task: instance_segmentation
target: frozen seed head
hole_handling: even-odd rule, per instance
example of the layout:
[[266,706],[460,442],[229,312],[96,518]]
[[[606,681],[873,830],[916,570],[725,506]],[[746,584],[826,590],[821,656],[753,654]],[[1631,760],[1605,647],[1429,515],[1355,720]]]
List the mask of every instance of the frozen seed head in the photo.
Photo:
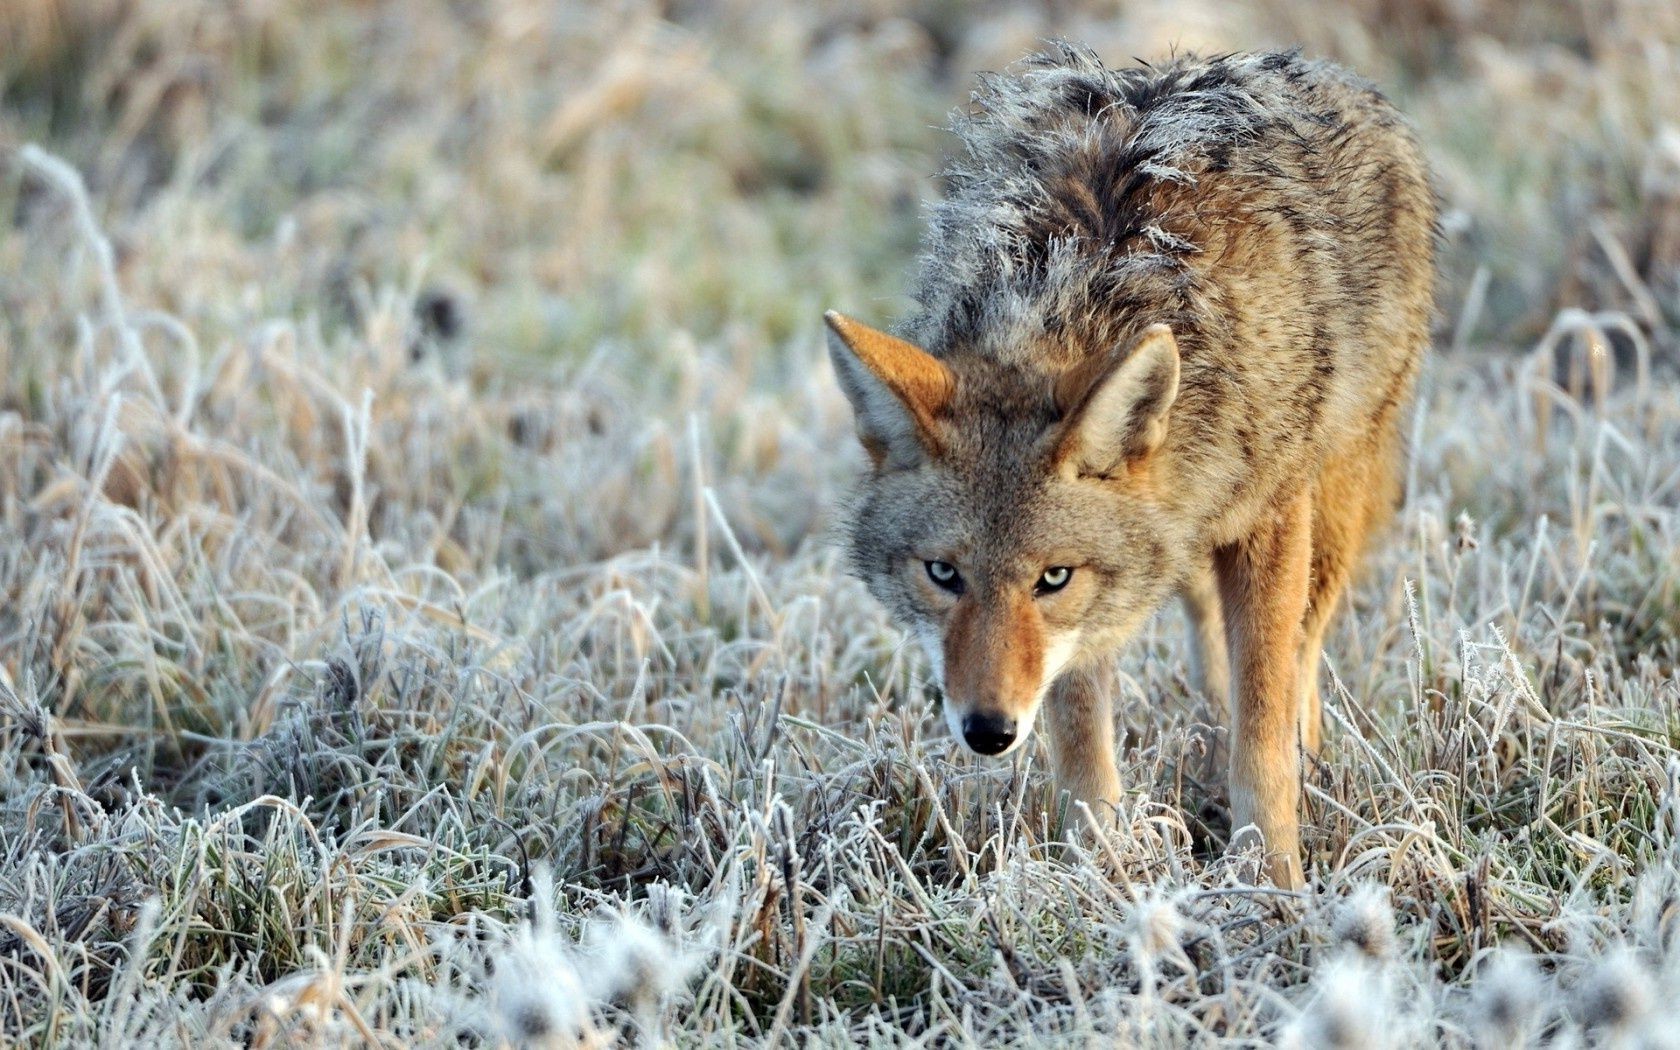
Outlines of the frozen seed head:
[[1575,1015],[1585,1029],[1609,1035],[1626,1032],[1638,1026],[1650,1012],[1655,994],[1653,979],[1646,966],[1630,950],[1622,949],[1608,954],[1595,964],[1576,987]]
[[1138,901],[1131,918],[1131,932],[1139,953],[1152,959],[1171,953],[1176,955],[1182,951],[1181,939],[1185,926],[1184,917],[1173,900],[1161,893],[1152,891]]
[[651,1011],[685,984],[698,961],[693,955],[684,951],[669,937],[633,916],[618,913],[593,923],[588,937],[592,962],[588,984],[597,1001],[620,1001],[639,1014]]
[[1382,961],[1392,958],[1395,952],[1395,920],[1387,888],[1376,884],[1363,884],[1353,889],[1334,909],[1331,922],[1331,936],[1338,945],[1354,950],[1373,960]]
[[1654,866],[1641,874],[1635,884],[1632,899],[1631,926],[1637,941],[1666,959],[1673,954],[1673,949],[1680,945],[1680,866]]
[[570,957],[575,946],[560,933],[552,903],[552,879],[546,868],[532,873],[531,918],[514,930],[504,953],[493,957],[488,999],[493,1027],[507,1043],[518,1047],[573,1048],[598,1045],[589,998]]
[[1337,956],[1323,966],[1312,981],[1316,994],[1300,1015],[1283,1034],[1282,1045],[1308,1050],[1370,1050],[1395,1044],[1397,1040],[1388,1015],[1388,979],[1384,968],[1361,954],[1345,953]]
[[1479,1046],[1511,1046],[1524,1041],[1526,1034],[1535,1031],[1544,1014],[1542,977],[1532,958],[1524,951],[1507,949],[1498,951],[1488,961],[1474,986],[1471,1022],[1479,1037]]
[[1465,512],[1461,511],[1455,521],[1456,543],[1457,549],[1460,554],[1479,548],[1479,543],[1475,534],[1475,521]]
[[594,1044],[593,1027],[588,1001],[575,970],[558,940],[550,931],[537,931],[522,929],[497,967],[491,985],[492,1016],[497,1030],[506,1041],[516,1046],[567,1048]]

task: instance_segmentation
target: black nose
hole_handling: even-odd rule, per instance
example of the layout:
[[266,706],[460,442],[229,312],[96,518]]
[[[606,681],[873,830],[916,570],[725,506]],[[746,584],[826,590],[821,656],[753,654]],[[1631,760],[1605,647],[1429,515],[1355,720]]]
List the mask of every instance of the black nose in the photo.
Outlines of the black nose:
[[996,755],[1002,753],[1014,742],[1016,735],[1016,725],[1014,720],[998,715],[976,713],[966,716],[962,724],[964,738],[970,748],[982,755]]

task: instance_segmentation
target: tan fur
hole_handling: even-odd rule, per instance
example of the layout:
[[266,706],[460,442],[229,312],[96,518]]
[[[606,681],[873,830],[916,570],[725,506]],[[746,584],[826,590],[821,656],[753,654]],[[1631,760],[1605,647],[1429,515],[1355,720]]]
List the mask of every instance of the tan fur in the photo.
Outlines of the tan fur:
[[1262,836],[1267,849],[1267,870],[1278,885],[1297,886],[1302,882],[1299,855],[1297,805],[1301,786],[1295,751],[1300,722],[1299,666],[1311,560],[1311,493],[1298,493],[1269,509],[1246,537],[1215,550],[1215,573],[1225,611],[1233,676],[1237,684],[1232,710],[1231,793],[1234,838],[1239,842],[1244,828],[1254,827]]
[[1213,708],[1215,717],[1221,717],[1230,700],[1230,679],[1223,612],[1220,607],[1216,581],[1210,565],[1206,571],[1194,574],[1186,584],[1181,595],[1192,636],[1191,658],[1193,663],[1194,684]]
[[1057,783],[1076,801],[1086,803],[1099,819],[1120,801],[1121,786],[1113,756],[1115,744],[1111,697],[1087,671],[1071,671],[1057,679],[1046,702],[1047,725]]
[[956,694],[972,698],[975,709],[1019,719],[1026,717],[1037,702],[1043,667],[1043,620],[1031,601],[1016,593],[1004,593],[991,600],[982,599],[961,604],[952,611],[945,638],[946,686]]
[[1107,70],[1088,53],[1069,48],[1034,59],[1019,78],[988,81],[976,115],[958,123],[967,151],[949,174],[953,195],[934,211],[915,314],[894,337],[832,313],[830,352],[874,464],[849,522],[852,568],[924,645],[944,684],[950,730],[985,755],[1020,747],[1042,705],[1059,784],[1099,814],[1120,798],[1110,705],[1092,672],[1175,592],[1183,598],[1196,641],[1198,685],[1213,704],[1229,704],[1233,846],[1263,840],[1268,874],[1282,887],[1302,885],[1298,814],[1302,757],[1320,747],[1318,668],[1327,627],[1367,539],[1395,505],[1403,456],[1402,419],[1427,342],[1432,291],[1434,201],[1419,152],[1399,116],[1372,89],[1339,70],[1289,54],[1186,58],[1157,69]]

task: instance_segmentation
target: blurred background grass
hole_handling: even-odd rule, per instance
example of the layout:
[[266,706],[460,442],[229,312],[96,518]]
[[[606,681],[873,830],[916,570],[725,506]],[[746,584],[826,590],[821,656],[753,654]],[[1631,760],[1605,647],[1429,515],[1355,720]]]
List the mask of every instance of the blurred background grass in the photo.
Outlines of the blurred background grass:
[[[1114,61],[1166,52],[1294,46],[1347,63],[1385,88],[1419,124],[1440,176],[1449,242],[1443,313],[1455,319],[1480,267],[1489,281],[1470,336],[1512,343],[1535,337],[1559,305],[1631,306],[1594,231],[1601,225],[1670,316],[1680,255],[1680,146],[1675,139],[1680,11],[1662,0],[1598,4],[1447,0],[1397,5],[1369,2],[967,4],[941,0],[861,3],[335,4],[35,0],[5,5],[0,80],[5,139],[46,143],[84,170],[131,268],[131,291],[209,333],[235,331],[257,318],[319,311],[328,327],[350,322],[366,289],[437,287],[459,298],[477,353],[495,358],[584,360],[607,342],[642,366],[668,364],[674,330],[750,358],[755,382],[774,387],[793,361],[806,368],[819,308],[839,303],[867,316],[896,316],[922,202],[934,194],[944,114],[964,102],[975,71],[1000,69],[1051,35],[1087,41]],[[168,272],[139,263],[164,247],[192,253]]]

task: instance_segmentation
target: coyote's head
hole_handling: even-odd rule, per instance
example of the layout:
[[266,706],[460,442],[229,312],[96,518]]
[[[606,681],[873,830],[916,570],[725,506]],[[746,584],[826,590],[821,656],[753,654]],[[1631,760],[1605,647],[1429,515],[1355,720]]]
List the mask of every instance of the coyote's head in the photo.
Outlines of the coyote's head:
[[1179,352],[1170,329],[1158,324],[1057,374],[1021,371],[984,356],[954,353],[941,357],[830,311],[830,353],[873,467],[858,493],[849,538],[852,569],[924,648],[943,684],[947,726],[973,751],[991,756],[1009,752],[1026,739],[1046,691],[1059,674],[1097,653],[1108,652],[1154,610],[1182,577],[1185,553],[1156,462],[1179,385]]

